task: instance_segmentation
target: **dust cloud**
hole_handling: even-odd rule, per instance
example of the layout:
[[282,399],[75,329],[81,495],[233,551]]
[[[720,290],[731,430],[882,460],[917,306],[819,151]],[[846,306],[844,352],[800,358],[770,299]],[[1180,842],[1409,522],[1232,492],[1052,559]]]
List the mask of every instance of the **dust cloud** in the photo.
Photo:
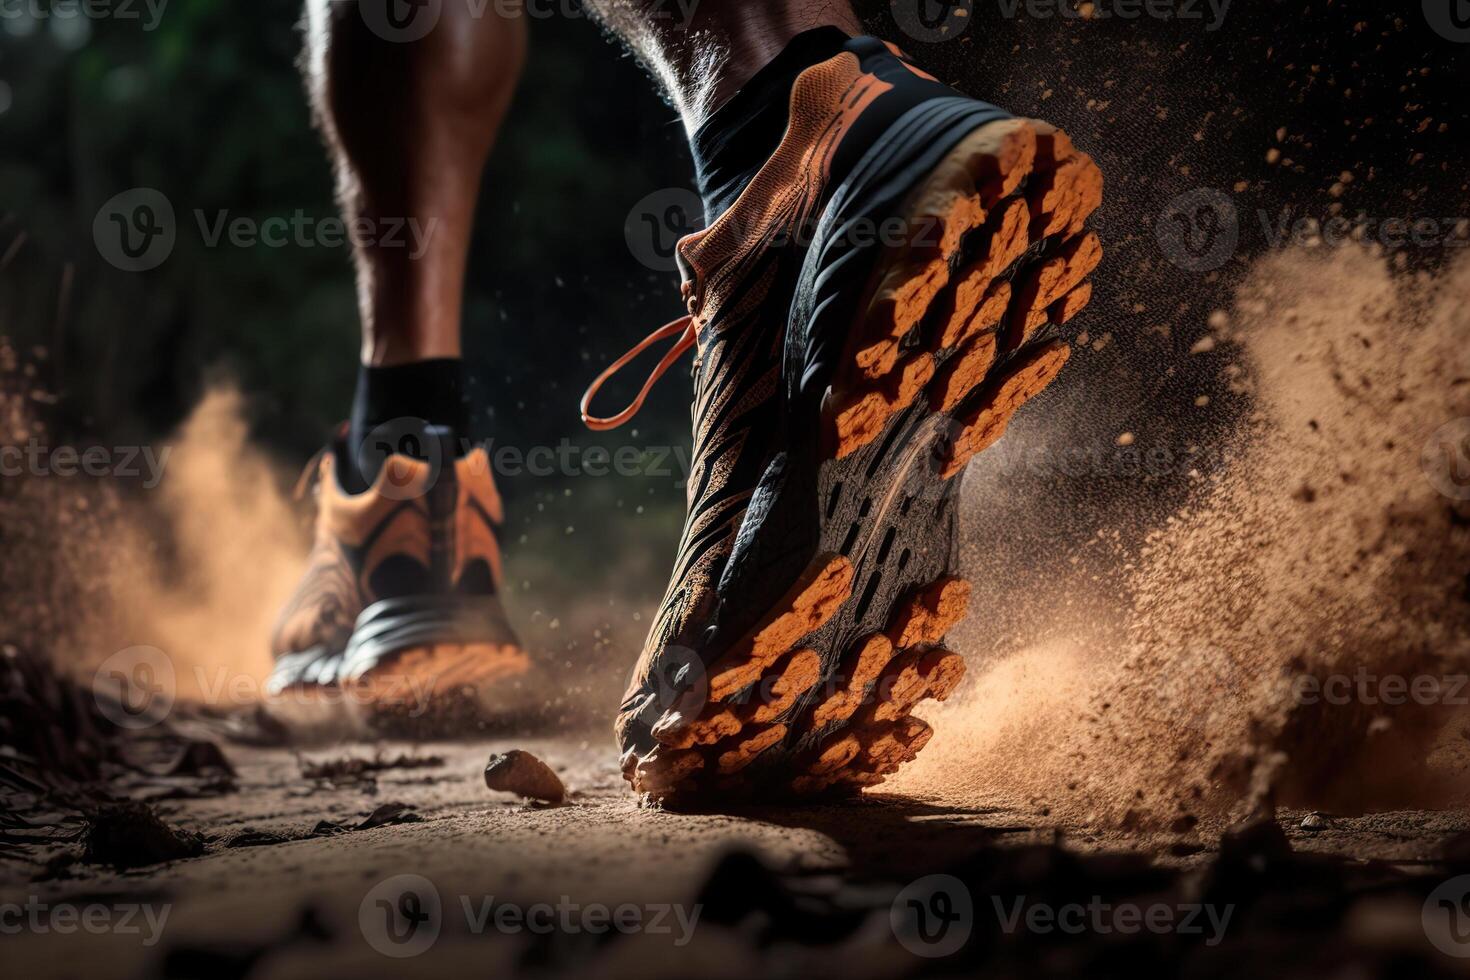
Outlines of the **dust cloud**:
[[[1218,474],[1200,478],[1187,506],[1160,519],[1142,493],[1131,518],[1150,529],[1136,548],[1113,528],[1101,528],[1069,577],[1028,576],[996,538],[1027,506],[993,504],[1003,486],[982,469],[966,485],[965,571],[976,583],[970,619],[952,640],[971,656],[971,677],[952,701],[927,712],[938,731],[929,748],[889,788],[972,802],[1004,802],[1098,826],[1178,829],[1262,813],[1279,804],[1344,812],[1449,804],[1463,797],[1470,646],[1470,419],[1470,260],[1435,274],[1393,274],[1384,259],[1355,247],[1274,253],[1256,262],[1229,310],[1214,314],[1207,349],[1222,361],[1222,389],[1250,404]],[[1021,604],[1014,618],[1034,626],[987,637],[986,604]]]
[[120,495],[105,483],[54,481],[43,489],[48,521],[67,513],[62,537],[68,550],[59,577],[87,590],[92,602],[69,624],[55,623],[54,659],[81,676],[117,651],[147,645],[163,651],[173,669],[177,696],[222,705],[244,706],[260,696],[271,665],[267,642],[272,623],[304,567],[306,544],[302,526],[283,490],[284,476],[250,440],[241,394],[231,386],[210,388],[181,427],[155,451],[164,462],[163,477],[155,488]]

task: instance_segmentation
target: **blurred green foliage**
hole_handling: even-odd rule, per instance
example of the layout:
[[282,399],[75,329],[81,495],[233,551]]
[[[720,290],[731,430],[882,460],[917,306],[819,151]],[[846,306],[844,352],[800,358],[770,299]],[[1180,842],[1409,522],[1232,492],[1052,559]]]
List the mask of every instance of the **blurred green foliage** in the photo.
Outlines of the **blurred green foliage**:
[[[296,64],[301,48],[299,0],[165,0],[156,23],[138,0],[133,18],[24,17],[25,7],[0,16],[0,334],[39,368],[39,386],[60,396],[49,421],[67,434],[120,442],[165,439],[214,377],[227,376],[246,392],[256,436],[289,466],[314,451],[349,408],[359,343],[350,257],[347,247],[208,244],[195,219],[335,216],[329,167],[310,119]],[[585,18],[532,19],[530,61],[482,188],[468,279],[465,331],[477,436],[503,446],[688,445],[688,383],[674,371],[632,428],[598,437],[581,428],[576,407],[581,391],[602,365],[681,310],[675,275],[648,271],[630,252],[622,233],[631,206],[657,188],[689,186],[690,172],[682,128],[632,61]],[[684,488],[677,464],[664,473],[638,476],[527,475],[499,480],[507,500],[507,586],[524,638],[543,650],[619,644],[619,654],[596,668],[621,676],[658,594],[682,517]],[[124,272],[103,258],[92,232],[100,207],[117,194],[137,187],[158,189],[174,208],[178,240],[165,262],[150,271]],[[608,398],[626,395],[621,378]]]
[[[251,395],[258,434],[291,455],[305,455],[346,412],[354,379],[358,324],[346,247],[209,244],[199,227],[221,217],[326,219],[336,213],[327,163],[309,116],[295,64],[301,45],[297,0],[262,0],[247,7],[218,0],[166,0],[156,20],[140,0],[107,18],[5,16],[0,22],[0,257],[0,332],[25,348],[44,346],[65,421],[93,431],[157,435],[182,417],[212,372],[223,369]],[[481,434],[524,446],[580,437],[575,400],[597,367],[679,308],[673,276],[650,273],[630,255],[621,233],[630,206],[650,190],[689,183],[682,131],[637,68],[586,19],[532,19],[532,57],[484,184],[467,292],[466,334]],[[159,189],[174,207],[179,238],[167,261],[149,272],[124,272],[103,260],[92,238],[92,222],[106,200],[136,186]],[[644,433],[682,439],[688,421],[677,391],[661,393],[643,423]]]

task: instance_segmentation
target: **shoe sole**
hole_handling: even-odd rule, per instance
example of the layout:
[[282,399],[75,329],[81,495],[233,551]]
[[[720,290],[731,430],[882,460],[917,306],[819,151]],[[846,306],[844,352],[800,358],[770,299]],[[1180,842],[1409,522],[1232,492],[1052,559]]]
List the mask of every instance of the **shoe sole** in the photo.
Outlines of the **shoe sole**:
[[377,731],[433,733],[475,728],[496,712],[487,709],[487,699],[496,688],[530,672],[530,658],[517,645],[434,643],[407,648],[395,654],[391,660],[343,683],[343,687],[361,722]]
[[360,614],[343,655],[341,683],[361,721],[372,728],[395,732],[445,733],[477,727],[494,719],[489,697],[498,686],[529,671],[532,663],[507,622],[503,609],[494,596],[403,596],[375,603]]
[[960,140],[904,200],[905,227],[930,231],[884,253],[876,264],[821,411],[821,467],[815,490],[821,519],[820,548],[790,589],[653,727],[654,749],[623,758],[624,774],[643,797],[666,805],[732,795],[803,796],[851,793],[879,783],[922,750],[934,730],[910,712],[922,701],[947,699],[965,674],[964,658],[943,646],[944,636],[966,613],[970,584],[954,574],[955,479],[973,457],[999,439],[1017,410],[1056,378],[1071,348],[1050,335],[1087,305],[1101,247],[1084,222],[1101,202],[1102,174],[1059,130],[1037,121],[1012,119],[983,125]]

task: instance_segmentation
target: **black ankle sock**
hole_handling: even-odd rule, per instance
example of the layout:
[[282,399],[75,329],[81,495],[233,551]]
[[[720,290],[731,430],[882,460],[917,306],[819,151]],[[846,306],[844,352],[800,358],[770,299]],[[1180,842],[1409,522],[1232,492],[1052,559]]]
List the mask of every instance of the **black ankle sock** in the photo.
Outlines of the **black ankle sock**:
[[704,201],[707,222],[712,222],[727,209],[779,145],[789,118],[789,93],[799,73],[838,54],[851,38],[837,27],[821,27],[799,34],[700,127],[691,140],[698,189]]
[[449,427],[462,437],[467,427],[468,414],[464,398],[464,371],[462,359],[439,358],[386,367],[360,366],[356,392],[348,427],[346,463],[338,468],[348,492],[361,492],[371,485],[386,458],[381,452],[361,452],[362,444],[376,428],[393,423],[393,441],[398,441],[402,428],[415,426],[405,420],[420,420],[428,425]]

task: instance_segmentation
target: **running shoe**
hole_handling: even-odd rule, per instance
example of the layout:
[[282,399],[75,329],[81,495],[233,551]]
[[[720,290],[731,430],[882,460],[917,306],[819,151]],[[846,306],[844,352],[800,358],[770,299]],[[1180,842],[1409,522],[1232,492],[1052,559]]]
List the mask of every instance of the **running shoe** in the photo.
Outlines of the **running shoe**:
[[369,722],[410,721],[474,698],[482,689],[526,672],[530,663],[508,622],[498,596],[502,570],[498,533],[504,515],[485,449],[477,447],[460,457],[451,431],[429,429],[419,452],[388,454],[372,485],[360,494],[346,492],[339,471],[346,451],[340,436],[307,471],[315,480],[318,508],[314,543],[303,580],[280,614],[271,641],[275,662],[267,691],[278,700],[290,693],[343,692],[349,704],[367,709]]
[[[630,419],[655,381],[687,351],[694,349],[694,456],[686,521],[669,585],[616,720],[624,776],[644,799],[664,803],[850,793],[883,781],[929,742],[933,729],[911,712],[924,699],[944,700],[964,676],[964,659],[944,646],[945,633],[966,614],[970,586],[956,571],[957,478],[972,458],[1000,438],[1017,409],[1054,380],[1071,353],[1061,328],[1087,304],[1102,249],[1084,222],[1101,202],[1102,178],[1093,161],[1056,128],[965,96],[937,82],[892,45],[864,36],[796,77],[782,142],[726,212],[677,247],[688,315],[661,328],[601,374],[582,399],[583,419],[598,430]],[[610,418],[593,415],[591,401],[604,381],[660,340],[671,343],[632,405]]]

